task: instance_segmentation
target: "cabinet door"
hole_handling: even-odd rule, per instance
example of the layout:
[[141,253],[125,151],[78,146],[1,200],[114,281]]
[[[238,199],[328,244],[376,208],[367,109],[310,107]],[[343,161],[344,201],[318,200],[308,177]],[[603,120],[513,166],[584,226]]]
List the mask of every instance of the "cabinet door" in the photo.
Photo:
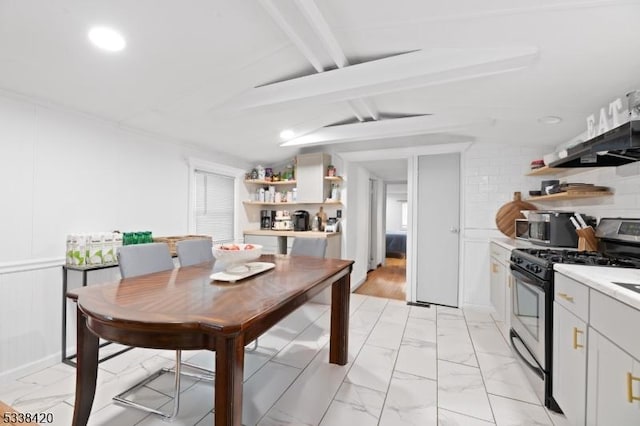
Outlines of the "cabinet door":
[[328,195],[328,186],[324,178],[326,173],[326,169],[330,161],[330,156],[323,153],[313,153],[311,154],[303,154],[297,156],[296,172],[297,188],[297,202],[303,202],[320,203],[324,202]]
[[565,308],[554,301],[553,340],[553,371],[552,375],[553,395],[571,425],[585,425],[586,397],[587,331],[585,322],[581,320]]
[[612,426],[636,426],[640,424],[640,400],[632,399],[636,397],[640,398],[640,380],[636,380],[640,375],[640,361],[634,359],[628,354],[593,329],[589,328],[589,347],[587,408],[587,425]]
[[507,277],[506,274],[506,269],[503,264],[499,262],[493,255],[490,259],[490,296],[492,305],[496,311],[496,315],[495,319],[498,321],[505,322],[505,285]]

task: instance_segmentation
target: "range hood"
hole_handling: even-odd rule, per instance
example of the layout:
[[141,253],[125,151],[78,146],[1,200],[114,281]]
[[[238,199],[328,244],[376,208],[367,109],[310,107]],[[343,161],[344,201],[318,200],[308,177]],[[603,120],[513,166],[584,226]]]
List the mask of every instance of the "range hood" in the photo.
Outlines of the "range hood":
[[554,154],[555,159],[548,164],[549,167],[574,168],[579,167],[587,167],[618,166],[632,162],[640,161],[640,120],[633,120],[624,124],[603,134]]

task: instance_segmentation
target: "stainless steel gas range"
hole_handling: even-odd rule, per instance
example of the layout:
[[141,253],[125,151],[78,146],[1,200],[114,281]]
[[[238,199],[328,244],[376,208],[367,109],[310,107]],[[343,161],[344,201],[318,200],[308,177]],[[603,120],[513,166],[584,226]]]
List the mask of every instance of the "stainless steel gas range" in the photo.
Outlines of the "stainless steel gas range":
[[554,279],[553,264],[558,263],[616,267],[640,268],[640,219],[602,218],[596,231],[596,236],[599,240],[598,252],[530,248],[514,249],[511,254],[510,267],[514,282],[511,300],[511,327],[510,334],[511,344],[536,392],[544,405],[556,411],[561,411],[553,397],[552,369],[553,357],[552,351]]

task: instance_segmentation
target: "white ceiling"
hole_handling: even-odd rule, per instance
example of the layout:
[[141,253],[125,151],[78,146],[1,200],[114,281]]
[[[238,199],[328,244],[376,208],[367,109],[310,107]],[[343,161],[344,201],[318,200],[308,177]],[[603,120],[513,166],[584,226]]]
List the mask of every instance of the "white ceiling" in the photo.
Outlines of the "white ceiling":
[[[522,144],[559,144],[586,130],[586,117],[632,89],[640,88],[640,0],[463,0],[449,1],[315,0],[192,0],[188,2],[144,0],[81,1],[0,0],[0,89],[79,110],[129,126],[215,149],[255,162],[268,163],[292,157],[300,147],[280,147],[279,131],[289,127],[337,150],[380,148],[388,137],[424,135],[413,140],[416,145],[450,140]],[[117,54],[98,51],[88,43],[87,30],[97,24],[113,26],[127,37],[127,49]],[[548,115],[561,116],[561,125],[540,125],[538,118]],[[323,128],[336,123],[358,123],[357,116],[364,120],[378,121]],[[379,59],[408,52],[414,52],[393,58]],[[405,119],[397,117],[433,114]]]

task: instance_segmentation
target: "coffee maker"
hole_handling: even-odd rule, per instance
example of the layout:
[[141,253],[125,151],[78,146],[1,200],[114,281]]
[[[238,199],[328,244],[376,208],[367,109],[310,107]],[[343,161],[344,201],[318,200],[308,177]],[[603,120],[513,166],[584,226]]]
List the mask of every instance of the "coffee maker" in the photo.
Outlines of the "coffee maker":
[[309,231],[309,213],[304,210],[296,210],[293,215],[293,227],[294,231]]
[[274,218],[274,211],[270,210],[261,210],[260,213],[260,229],[267,230],[273,229],[272,228],[272,226]]

